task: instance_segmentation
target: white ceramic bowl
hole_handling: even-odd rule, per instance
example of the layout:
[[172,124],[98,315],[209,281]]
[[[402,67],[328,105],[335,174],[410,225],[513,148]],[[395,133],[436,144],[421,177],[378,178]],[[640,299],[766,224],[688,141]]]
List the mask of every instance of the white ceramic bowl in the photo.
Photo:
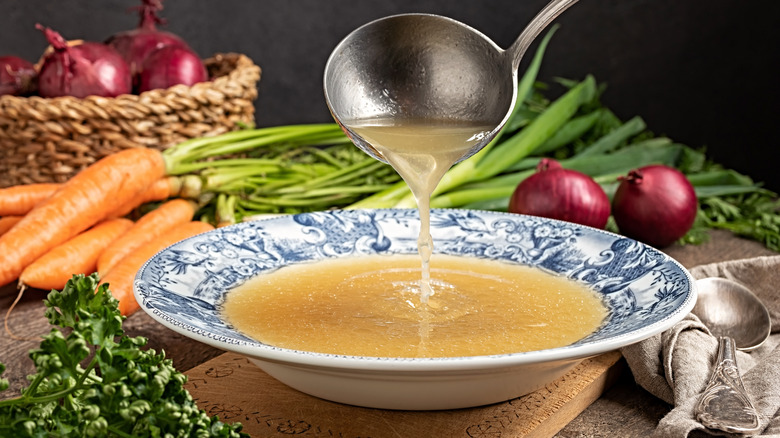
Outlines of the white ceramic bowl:
[[566,373],[583,359],[643,340],[672,326],[690,312],[696,300],[695,283],[686,269],[662,252],[626,237],[570,223],[514,214],[465,210],[432,210],[432,230],[435,252],[481,257],[535,266],[584,282],[602,295],[610,311],[606,322],[595,333],[569,346],[538,351],[478,357],[393,359],[334,355],[284,349],[260,343],[234,330],[220,315],[220,304],[231,288],[254,276],[287,265],[326,258],[370,254],[415,253],[420,220],[416,209],[391,209],[318,212],[272,218],[217,229],[174,244],[149,260],[136,276],[135,295],[142,308],[160,323],[186,336],[224,350],[242,354],[274,378],[298,390],[325,399],[360,406],[391,409],[426,410],[463,408],[504,401],[532,392]]

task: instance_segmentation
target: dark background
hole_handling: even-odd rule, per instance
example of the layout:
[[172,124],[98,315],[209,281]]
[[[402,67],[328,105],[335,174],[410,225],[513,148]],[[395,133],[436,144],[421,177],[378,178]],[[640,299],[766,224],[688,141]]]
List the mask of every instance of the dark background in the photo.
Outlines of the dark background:
[[[764,0],[582,0],[556,20],[562,25],[552,40],[542,66],[541,79],[547,81],[559,76],[579,80],[589,73],[609,86],[602,101],[624,120],[639,114],[653,132],[695,147],[705,147],[711,159],[747,174],[776,192],[780,190],[777,162],[778,73],[780,24],[780,1]],[[263,70],[256,107],[258,126],[331,121],[322,93],[322,73],[325,61],[335,45],[353,29],[372,19],[401,12],[429,12],[453,17],[481,31],[505,49],[547,0],[404,0],[388,1],[360,0],[167,0],[162,16],[169,20],[164,29],[181,35],[203,58],[218,52],[240,52],[249,55]],[[3,0],[0,4],[0,54],[15,54],[35,62],[47,43],[34,26],[36,21],[60,31],[66,39],[103,40],[112,33],[136,27],[137,17],[126,10],[140,3],[136,0]]]

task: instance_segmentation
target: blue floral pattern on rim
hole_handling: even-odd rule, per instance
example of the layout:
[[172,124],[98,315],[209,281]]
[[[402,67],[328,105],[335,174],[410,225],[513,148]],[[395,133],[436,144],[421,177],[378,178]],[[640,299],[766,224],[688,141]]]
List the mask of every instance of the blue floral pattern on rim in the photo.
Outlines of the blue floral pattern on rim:
[[[146,263],[136,276],[135,287],[136,297],[143,308],[165,322],[196,335],[223,343],[256,346],[264,345],[238,332],[222,319],[219,307],[227,292],[252,277],[290,264],[310,262],[326,258],[375,254],[415,253],[419,222],[417,209],[388,209],[384,210],[350,210],[306,213],[244,223],[214,230],[182,241],[160,252]],[[533,266],[585,283],[601,294],[609,310],[609,316],[601,328],[589,336],[566,348],[603,341],[626,335],[677,316],[679,309],[688,307],[694,296],[691,275],[675,261],[660,251],[625,237],[575,224],[536,217],[504,213],[463,210],[435,210],[431,212],[432,234],[436,253],[460,255],[493,259]]]

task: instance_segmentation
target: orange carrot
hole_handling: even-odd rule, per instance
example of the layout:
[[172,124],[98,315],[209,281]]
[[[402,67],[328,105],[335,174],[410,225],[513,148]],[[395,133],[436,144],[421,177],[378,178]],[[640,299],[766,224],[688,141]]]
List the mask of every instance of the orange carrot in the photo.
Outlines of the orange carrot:
[[23,218],[23,216],[5,216],[0,218],[0,235],[4,234]]
[[191,221],[196,210],[194,203],[181,199],[173,199],[164,203],[155,209],[138,219],[130,230],[109,245],[97,260],[97,270],[101,277],[109,271],[111,267],[127,255],[143,244],[158,237],[177,225]]
[[41,183],[37,184],[31,184],[21,185],[0,189],[0,216],[18,216],[27,214],[35,205],[48,198],[61,187],[61,184],[53,183]]
[[[63,186],[59,183],[40,183],[14,186],[8,188],[0,189],[0,217],[10,215],[23,215],[30,211],[37,203],[46,199]],[[168,176],[155,181],[137,197],[133,199],[116,211],[106,217],[120,217],[124,216],[137,207],[147,202],[160,201],[179,195],[184,190],[182,177],[174,176]]]
[[128,255],[113,267],[101,280],[100,284],[107,283],[112,294],[119,302],[119,310],[124,315],[129,315],[138,310],[140,306],[135,299],[133,291],[133,285],[135,276],[141,267],[153,256],[168,246],[192,236],[214,229],[213,225],[198,221],[191,221],[176,227],[156,239],[148,242]]
[[115,211],[110,213],[108,217],[121,217],[126,215],[144,203],[156,201],[161,201],[178,195],[181,188],[180,179],[174,176],[171,176],[159,179],[154,182],[137,197],[132,199]]
[[105,218],[108,214],[138,195],[152,182],[163,177],[165,173],[165,163],[162,155],[158,150],[139,147],[127,149],[108,155],[78,173],[70,179],[52,196],[38,204],[13,228],[0,237],[0,285],[5,285],[16,279],[25,267],[54,247],[75,236]]
[[25,268],[20,275],[19,279],[21,284],[40,289],[62,289],[70,278],[75,274],[81,274],[88,275],[96,271],[97,259],[101,252],[114,240],[130,229],[133,223],[130,219],[118,218],[104,221],[63,243],[53,248]]

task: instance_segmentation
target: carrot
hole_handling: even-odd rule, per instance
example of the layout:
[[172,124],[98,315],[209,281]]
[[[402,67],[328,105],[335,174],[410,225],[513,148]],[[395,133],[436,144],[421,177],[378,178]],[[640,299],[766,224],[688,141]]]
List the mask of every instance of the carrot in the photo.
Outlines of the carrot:
[[128,230],[134,224],[130,219],[118,218],[103,221],[88,230],[53,248],[25,268],[20,275],[19,279],[21,284],[40,289],[62,289],[70,278],[75,274],[81,274],[88,275],[96,271],[97,260],[99,255],[110,243]]
[[27,214],[38,203],[48,198],[61,187],[61,184],[53,183],[40,183],[38,184],[29,184],[21,185],[0,189],[0,217],[11,216],[19,216]]
[[181,199],[173,199],[164,203],[155,209],[138,219],[130,230],[109,245],[97,260],[97,270],[101,277],[109,271],[111,267],[131,252],[146,242],[154,239],[176,226],[192,220],[196,210],[194,203]]
[[5,285],[16,279],[25,267],[54,247],[66,241],[100,221],[143,191],[151,182],[163,177],[165,173],[165,162],[161,153],[154,149],[138,147],[123,150],[109,155],[94,163],[71,178],[53,195],[35,206],[17,225],[0,237],[0,285]]
[[23,216],[5,216],[0,218],[0,235],[4,234],[23,218]]
[[129,315],[141,308],[134,297],[133,286],[135,276],[141,267],[154,255],[168,246],[192,236],[214,229],[213,225],[198,221],[190,221],[172,229],[158,238],[145,243],[120,261],[101,279],[100,284],[107,283],[112,294],[119,302],[119,310],[124,315]]
[[[64,184],[58,183],[41,183],[21,185],[0,189],[0,217],[12,215],[23,215],[29,212],[37,203],[46,199],[55,193]],[[184,190],[182,177],[168,176],[155,181],[136,198],[135,198],[107,217],[119,217],[124,216],[134,209],[146,202],[159,201],[179,195]]]
[[128,202],[109,214],[109,217],[121,217],[126,215],[144,203],[156,201],[161,201],[178,195],[181,189],[180,179],[174,176],[170,176],[156,180],[143,192],[137,197],[132,199]]

